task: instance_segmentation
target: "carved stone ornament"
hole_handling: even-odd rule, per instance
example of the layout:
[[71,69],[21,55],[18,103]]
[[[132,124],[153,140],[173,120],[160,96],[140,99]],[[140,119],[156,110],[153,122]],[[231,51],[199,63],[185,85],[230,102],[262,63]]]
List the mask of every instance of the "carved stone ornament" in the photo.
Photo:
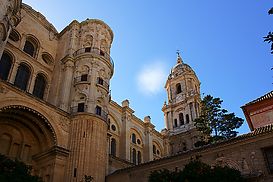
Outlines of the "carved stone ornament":
[[0,93],[6,94],[8,91],[5,87],[1,86],[0,87]]
[[70,120],[64,117],[60,117],[58,124],[59,124],[63,131],[68,132],[69,132]]

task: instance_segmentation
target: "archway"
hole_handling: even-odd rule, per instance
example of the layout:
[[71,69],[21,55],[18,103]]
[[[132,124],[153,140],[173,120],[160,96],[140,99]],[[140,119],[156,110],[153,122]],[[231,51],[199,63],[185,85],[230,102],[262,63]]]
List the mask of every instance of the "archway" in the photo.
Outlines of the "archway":
[[34,110],[30,108],[18,105],[13,105],[0,108],[0,144],[1,148],[0,153],[1,153],[13,159],[17,159],[24,162],[28,165],[32,166],[34,170],[34,174],[44,177],[51,178],[53,174],[49,169],[47,174],[40,173],[48,168],[52,168],[54,164],[54,156],[57,154],[50,151],[56,146],[56,135],[51,125],[47,119],[41,114]]

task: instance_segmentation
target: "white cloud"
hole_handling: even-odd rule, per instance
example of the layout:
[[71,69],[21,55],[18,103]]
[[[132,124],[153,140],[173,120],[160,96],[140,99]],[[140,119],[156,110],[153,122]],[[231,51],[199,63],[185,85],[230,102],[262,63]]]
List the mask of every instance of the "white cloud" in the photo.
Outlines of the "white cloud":
[[152,95],[156,94],[162,90],[164,89],[164,85],[167,78],[167,74],[166,67],[160,62],[157,62],[147,65],[143,68],[140,71],[137,77],[137,81],[138,89],[143,93],[147,95]]

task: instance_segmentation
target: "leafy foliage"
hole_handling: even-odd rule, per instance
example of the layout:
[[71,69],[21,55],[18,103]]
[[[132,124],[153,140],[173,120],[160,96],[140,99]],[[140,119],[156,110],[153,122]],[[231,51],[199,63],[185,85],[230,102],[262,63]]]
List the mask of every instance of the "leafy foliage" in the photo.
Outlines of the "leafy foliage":
[[243,123],[243,119],[238,117],[236,117],[234,113],[230,113],[229,114],[227,110],[221,108],[221,105],[223,101],[219,98],[214,98],[210,95],[206,95],[203,99],[201,103],[201,113],[200,117],[195,119],[194,121],[196,128],[204,134],[204,136],[208,136],[209,141],[213,141],[223,139],[228,139],[236,136],[238,132],[234,130],[240,127]]
[[264,42],[272,43],[271,44],[271,54],[273,54],[273,32],[269,32],[267,36],[263,37],[264,38]]
[[31,175],[31,167],[24,164],[24,163],[17,160],[14,161],[5,156],[0,154],[0,181],[11,182],[42,182],[41,178],[34,176]]
[[[268,42],[270,44],[271,42],[271,54],[273,54],[273,32],[269,32],[267,36],[263,37],[264,38],[264,42]],[[268,12],[269,15],[272,15],[273,13],[273,6]]]
[[94,178],[92,176],[88,175],[84,175],[84,182],[92,182]]
[[245,181],[243,177],[241,176],[240,171],[234,169],[226,166],[224,167],[219,166],[213,167],[200,161],[201,160],[192,160],[191,162],[187,164],[183,170],[184,171],[176,171],[172,172],[166,169],[155,171],[152,172],[149,177],[149,182],[232,182],[243,182]]

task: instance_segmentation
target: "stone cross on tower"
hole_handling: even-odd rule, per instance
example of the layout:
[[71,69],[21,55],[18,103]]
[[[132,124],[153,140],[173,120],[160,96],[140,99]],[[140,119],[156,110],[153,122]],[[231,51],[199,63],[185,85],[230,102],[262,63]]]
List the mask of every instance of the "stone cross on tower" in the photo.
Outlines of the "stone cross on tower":
[[178,50],[176,51],[177,55],[177,64],[182,63],[183,62],[181,57],[180,54],[180,50]]

